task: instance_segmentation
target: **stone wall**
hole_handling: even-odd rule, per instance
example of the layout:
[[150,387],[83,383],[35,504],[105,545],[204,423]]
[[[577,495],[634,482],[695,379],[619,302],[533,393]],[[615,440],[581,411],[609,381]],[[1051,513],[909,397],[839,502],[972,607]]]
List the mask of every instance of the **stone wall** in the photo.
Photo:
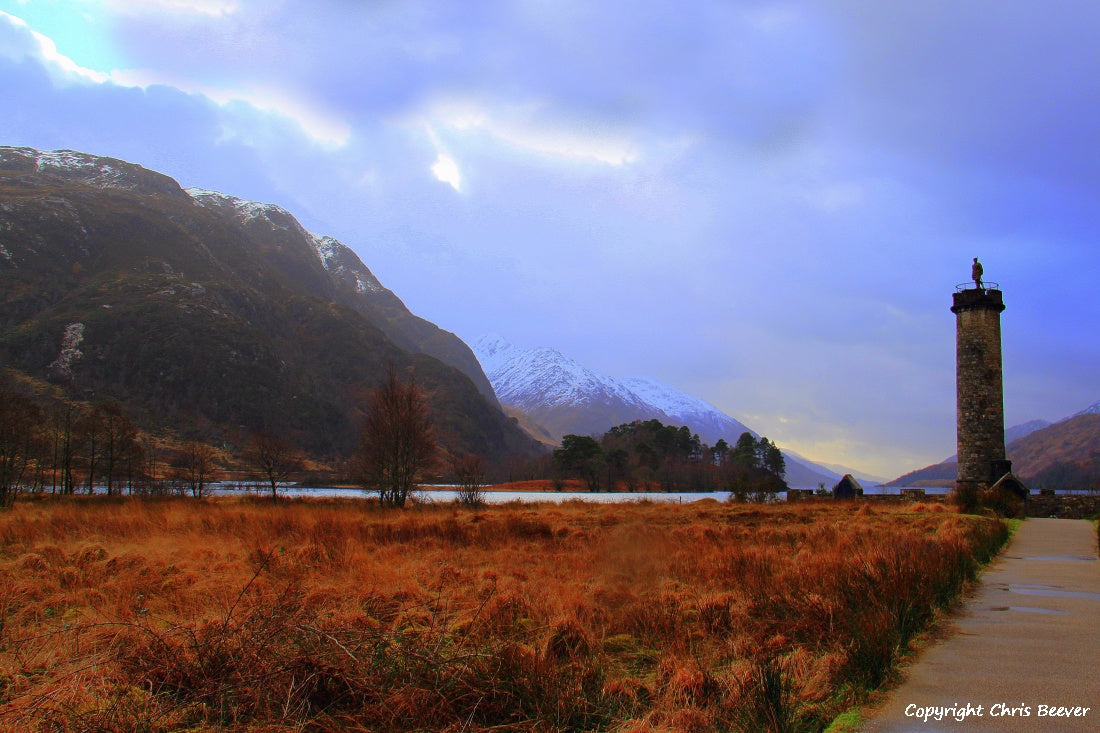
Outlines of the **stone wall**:
[[1027,499],[1027,517],[1049,517],[1082,519],[1093,518],[1100,514],[1100,494],[1094,495],[1032,495]]
[[[1091,519],[1100,516],[1100,494],[1088,495],[1040,495],[1033,493],[1027,498],[1026,513],[1027,517],[1051,517],[1071,519]],[[845,501],[857,506],[861,501],[880,504],[908,504],[921,503],[925,504],[946,503],[948,497],[942,494],[914,495],[906,496],[874,494],[866,494],[854,499],[838,500],[827,497],[804,497],[818,501]]]

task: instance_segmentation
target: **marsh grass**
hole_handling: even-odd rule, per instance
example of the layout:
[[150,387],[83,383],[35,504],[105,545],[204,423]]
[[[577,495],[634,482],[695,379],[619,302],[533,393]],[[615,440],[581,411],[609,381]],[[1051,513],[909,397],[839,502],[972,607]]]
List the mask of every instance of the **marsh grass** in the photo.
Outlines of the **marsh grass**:
[[820,502],[751,507],[702,502],[686,505],[515,505],[482,508],[420,507],[388,512],[366,502],[286,501],[216,500],[23,502],[0,518],[0,726],[12,730],[580,731],[818,731],[864,692],[886,681],[910,638],[955,598],[1008,535],[1003,522],[922,507],[920,511]]

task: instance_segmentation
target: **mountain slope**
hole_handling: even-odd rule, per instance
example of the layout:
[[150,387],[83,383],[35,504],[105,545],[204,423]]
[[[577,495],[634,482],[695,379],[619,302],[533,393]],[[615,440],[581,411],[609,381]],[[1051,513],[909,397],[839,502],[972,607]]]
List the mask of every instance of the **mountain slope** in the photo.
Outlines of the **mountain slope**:
[[[532,453],[535,445],[501,411],[476,360],[460,340],[408,312],[347,247],[334,240],[309,234],[286,210],[194,188],[185,192],[170,178],[126,162],[67,151],[49,153],[0,146],[0,365],[54,380],[82,398],[119,398],[144,424],[230,440],[242,431],[265,430],[285,434],[315,454],[346,453],[355,439],[356,407],[391,365],[414,374],[427,395],[445,447],[499,458],[511,452]],[[447,353],[452,364],[435,357]]]
[[837,481],[844,476],[842,475],[850,474],[865,485],[885,484],[886,479],[876,475],[868,474],[841,464],[835,464],[822,462],[815,465],[833,472],[838,476]]
[[556,442],[565,434],[601,434],[612,426],[652,416],[653,408],[618,382],[588,369],[551,348],[518,349],[498,337],[483,337],[474,344],[474,349],[502,404],[522,411],[547,430]]
[[1074,417],[1087,414],[1100,414],[1100,401],[1098,401],[1083,410],[1075,415]]
[[[551,348],[520,349],[499,336],[482,336],[472,347],[504,406],[524,412],[558,443],[565,434],[601,435],[612,427],[637,420],[657,419],[665,424],[686,425],[706,443],[713,445],[721,438],[732,445],[744,431],[760,437],[748,427],[706,402],[655,380],[646,378],[615,379],[593,371]],[[788,483],[794,486],[813,486],[837,481],[841,476],[786,451]]]
[[739,421],[727,415],[711,404],[650,378],[626,378],[618,381],[648,405],[656,408],[674,420],[687,425],[705,442],[712,445],[720,439],[724,439],[732,445],[743,432],[756,433]]
[[[1013,464],[1013,472],[1026,483],[1031,482],[1069,481],[1086,482],[1100,478],[1100,466],[1096,466],[1100,452],[1100,412],[1089,408],[1071,417],[1053,424],[1040,420],[1030,421],[1006,430],[1006,455]],[[953,456],[944,462],[913,471],[890,482],[889,486],[941,486],[953,484],[957,476],[957,459]]]
[[1007,446],[1008,458],[1013,461],[1013,471],[1026,481],[1044,483],[1042,479],[1081,482],[1076,488],[1096,488],[1096,481],[1100,479],[1100,414],[1085,411],[1074,416],[1031,434]]
[[[496,404],[494,391],[469,347],[456,336],[411,313],[395,294],[383,286],[353,250],[334,238],[308,233],[290,213],[278,206],[247,201],[221,193],[198,188],[190,188],[185,191],[200,205],[236,220],[261,239],[279,239],[300,244],[292,251],[301,252],[300,242],[307,242],[311,247],[317,262],[286,261],[289,268],[298,267],[303,286],[313,289],[316,295],[350,306],[379,328],[396,346],[413,353],[425,353],[457,368],[469,377],[487,399]],[[318,262],[324,273],[316,270]]]

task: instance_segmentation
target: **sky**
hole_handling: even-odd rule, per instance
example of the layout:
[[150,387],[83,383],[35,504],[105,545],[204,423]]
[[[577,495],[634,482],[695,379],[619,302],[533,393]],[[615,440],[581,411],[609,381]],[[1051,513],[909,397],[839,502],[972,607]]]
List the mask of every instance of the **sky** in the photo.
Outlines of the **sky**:
[[1099,400],[1096,275],[1100,272],[1100,5],[1092,1],[924,0],[920,2],[559,0],[0,0],[0,144],[80,151],[128,160],[194,185],[285,207],[311,231],[341,239],[415,312],[470,342],[490,332],[525,347],[550,346],[609,376],[651,376],[706,400],[788,449],[890,478],[945,458],[955,451],[954,317],[949,310],[955,286],[968,280],[975,255],[1004,293],[1003,335],[1006,424],[1065,418]]

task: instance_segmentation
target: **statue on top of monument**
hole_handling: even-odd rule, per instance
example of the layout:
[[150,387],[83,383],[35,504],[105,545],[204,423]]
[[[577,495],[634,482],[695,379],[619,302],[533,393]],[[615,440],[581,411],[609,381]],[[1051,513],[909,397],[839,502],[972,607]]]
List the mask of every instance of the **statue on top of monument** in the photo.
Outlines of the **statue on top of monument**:
[[982,277],[984,272],[983,266],[982,266],[977,257],[973,258],[972,273],[972,279],[974,280],[976,289],[983,289]]

